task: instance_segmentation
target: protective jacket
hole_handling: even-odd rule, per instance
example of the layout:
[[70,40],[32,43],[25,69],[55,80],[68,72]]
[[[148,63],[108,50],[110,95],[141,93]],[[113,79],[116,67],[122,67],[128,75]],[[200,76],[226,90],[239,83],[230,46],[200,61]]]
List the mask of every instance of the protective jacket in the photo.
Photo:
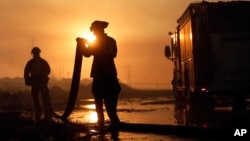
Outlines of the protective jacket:
[[90,76],[93,77],[108,76],[112,75],[115,76],[117,75],[116,66],[115,68],[114,58],[116,57],[117,53],[117,47],[115,39],[114,39],[111,37],[104,34],[103,37],[97,39],[94,44],[89,45],[89,47],[84,49],[83,54],[85,57],[89,57],[92,55],[94,56],[92,65],[91,72]]
[[49,75],[51,70],[49,65],[47,61],[40,57],[37,57],[30,59],[27,63],[24,70],[24,77],[26,85],[36,84],[41,83],[47,83],[48,81],[48,75]]

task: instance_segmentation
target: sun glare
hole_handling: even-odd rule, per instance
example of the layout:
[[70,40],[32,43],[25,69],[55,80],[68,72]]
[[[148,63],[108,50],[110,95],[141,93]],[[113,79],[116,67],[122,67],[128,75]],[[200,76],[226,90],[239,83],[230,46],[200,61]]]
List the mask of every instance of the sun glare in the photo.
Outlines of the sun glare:
[[85,43],[85,46],[88,47],[90,43],[91,45],[96,39],[95,35],[91,32],[85,32],[79,37],[86,39],[87,41],[87,43]]
[[88,39],[86,40],[90,43],[93,43],[94,42],[96,38],[95,35],[94,35],[90,32],[86,33],[83,33],[82,37],[86,39]]

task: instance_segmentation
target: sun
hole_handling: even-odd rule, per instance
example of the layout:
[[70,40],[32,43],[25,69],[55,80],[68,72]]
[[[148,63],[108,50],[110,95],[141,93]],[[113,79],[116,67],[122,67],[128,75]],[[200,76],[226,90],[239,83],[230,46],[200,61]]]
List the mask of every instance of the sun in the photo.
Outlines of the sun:
[[91,32],[86,32],[88,33],[83,33],[81,37],[87,39],[87,40],[89,43],[93,43],[96,39],[95,35]]
[[96,36],[91,32],[85,32],[83,33],[82,33],[80,37],[86,39],[87,41],[85,44],[86,47],[88,48],[90,44],[93,44],[96,39]]

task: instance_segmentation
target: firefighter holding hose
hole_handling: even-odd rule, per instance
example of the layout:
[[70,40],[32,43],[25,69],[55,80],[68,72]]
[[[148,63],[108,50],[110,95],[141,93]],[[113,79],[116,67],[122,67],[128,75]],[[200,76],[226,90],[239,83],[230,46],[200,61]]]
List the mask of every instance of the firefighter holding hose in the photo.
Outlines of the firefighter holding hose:
[[[83,56],[87,57],[94,56],[90,75],[93,79],[92,93],[93,93],[95,101],[96,110],[98,118],[98,123],[100,130],[104,130],[104,113],[103,104],[104,104],[108,115],[111,121],[111,127],[117,129],[120,123],[119,118],[117,114],[117,105],[119,93],[121,89],[120,85],[117,78],[117,72],[114,60],[117,54],[117,49],[116,40],[106,34],[104,30],[108,26],[109,22],[96,20],[91,24],[90,31],[95,35],[96,39],[93,43],[88,45],[88,47],[84,47],[83,52]],[[77,38],[78,43],[83,38]]]

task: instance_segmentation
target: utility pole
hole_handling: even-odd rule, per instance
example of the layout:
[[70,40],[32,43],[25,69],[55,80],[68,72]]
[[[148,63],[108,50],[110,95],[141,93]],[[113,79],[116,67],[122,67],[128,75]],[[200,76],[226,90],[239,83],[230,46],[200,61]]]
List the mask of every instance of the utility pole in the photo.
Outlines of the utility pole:
[[28,50],[27,54],[28,52],[27,56],[30,57],[30,52],[35,45],[36,40],[35,40],[33,36],[29,41],[30,46],[28,46]]
[[34,47],[35,45],[35,40],[32,36],[30,43],[31,41],[31,47]]
[[127,72],[127,82],[130,86],[131,82],[131,68],[129,64],[126,66]]

